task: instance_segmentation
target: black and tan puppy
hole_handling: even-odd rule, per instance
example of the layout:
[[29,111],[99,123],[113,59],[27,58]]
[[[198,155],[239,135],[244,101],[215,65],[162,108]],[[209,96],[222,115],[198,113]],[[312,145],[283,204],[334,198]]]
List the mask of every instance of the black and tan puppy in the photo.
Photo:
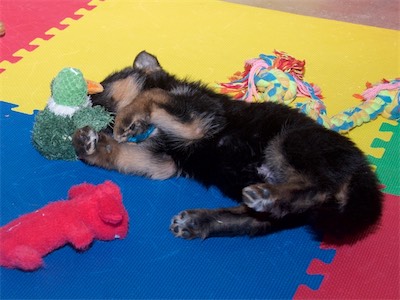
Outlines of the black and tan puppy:
[[[77,154],[81,159],[89,164],[156,179],[164,179],[176,176],[188,176],[207,186],[215,185],[226,195],[240,203],[236,207],[210,210],[203,209],[185,210],[172,219],[171,230],[175,236],[189,239],[199,237],[247,235],[254,236],[295,225],[308,223],[333,236],[346,237],[359,234],[377,222],[381,213],[381,196],[377,180],[362,152],[346,137],[324,128],[296,110],[283,105],[272,103],[248,103],[234,100],[214,92],[201,83],[180,80],[164,71],[155,57],[142,51],[135,59],[133,66],[112,74],[103,81],[104,92],[91,98],[94,104],[99,104],[116,113],[113,136],[87,127],[76,132],[73,140]],[[147,130],[150,123],[157,127],[149,138],[138,144],[127,142],[128,138]]]

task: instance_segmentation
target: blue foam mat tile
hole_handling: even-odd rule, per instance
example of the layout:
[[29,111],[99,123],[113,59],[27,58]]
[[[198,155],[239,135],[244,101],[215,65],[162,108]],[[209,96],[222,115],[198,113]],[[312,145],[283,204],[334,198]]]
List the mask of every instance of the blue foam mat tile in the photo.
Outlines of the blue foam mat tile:
[[126,208],[131,220],[127,239],[108,242],[96,241],[86,252],[78,252],[68,245],[51,253],[44,258],[45,267],[35,272],[30,272],[1,268],[0,299],[72,299],[85,298],[89,299],[166,298],[173,299],[218,298],[222,299],[255,298],[291,298],[300,284],[305,283],[313,288],[318,288],[322,280],[321,276],[307,275],[306,271],[312,259],[317,258],[329,263],[334,255],[334,250],[320,250],[320,244],[305,226],[257,238],[238,237],[188,241],[174,238],[168,229],[172,216],[185,209],[203,207],[225,207],[235,204],[226,198],[215,188],[207,189],[189,179],[179,178],[163,181],[155,181],[135,176],[130,176],[85,165],[81,162],[51,161],[44,158],[31,145],[31,133],[34,116],[11,111],[12,104],[0,101],[1,198],[0,225],[4,225],[22,214],[36,210],[49,202],[66,198],[70,186],[85,182],[97,184],[109,179],[120,186]]

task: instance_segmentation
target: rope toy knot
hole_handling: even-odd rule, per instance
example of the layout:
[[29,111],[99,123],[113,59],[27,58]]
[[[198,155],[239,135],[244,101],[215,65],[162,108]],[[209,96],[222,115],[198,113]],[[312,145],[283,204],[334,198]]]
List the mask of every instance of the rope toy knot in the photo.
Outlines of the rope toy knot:
[[295,100],[298,95],[302,96],[304,95],[309,96],[313,95],[322,96],[318,87],[311,85],[307,88],[302,82],[305,71],[305,61],[298,60],[286,53],[275,50],[273,55],[267,55],[261,54],[258,58],[247,60],[243,72],[238,72],[229,78],[232,82],[219,84],[222,93],[230,94],[234,99],[239,99],[248,102],[261,102],[270,101],[280,103],[289,104]]
[[400,120],[400,77],[390,81],[385,79],[376,84],[366,83],[367,89],[361,94],[352,95],[363,102],[357,106],[348,109],[331,117],[328,116],[321,92],[319,87],[303,80],[305,72],[305,61],[298,60],[284,52],[275,50],[273,55],[260,54],[258,58],[247,60],[243,72],[237,72],[230,78],[231,82],[218,84],[219,91],[229,95],[236,99],[251,102],[263,102],[268,101],[289,104],[298,97],[307,97],[307,101],[295,103],[295,107],[325,127],[344,134],[353,128],[375,119],[380,115],[388,119],[395,120]]

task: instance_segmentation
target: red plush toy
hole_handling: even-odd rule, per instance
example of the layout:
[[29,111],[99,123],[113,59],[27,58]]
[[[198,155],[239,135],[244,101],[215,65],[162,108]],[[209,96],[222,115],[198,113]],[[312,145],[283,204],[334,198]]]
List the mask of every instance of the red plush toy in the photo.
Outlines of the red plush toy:
[[0,228],[0,265],[9,268],[17,268],[30,271],[40,268],[43,264],[42,257],[54,250],[70,242],[77,250],[84,250],[88,248],[94,239],[109,240],[126,237],[128,229],[128,215],[123,205],[119,187],[110,181],[107,181],[97,186],[85,183],[72,187],[69,191],[68,200],[62,200],[51,203],[34,212],[23,215],[15,220]]

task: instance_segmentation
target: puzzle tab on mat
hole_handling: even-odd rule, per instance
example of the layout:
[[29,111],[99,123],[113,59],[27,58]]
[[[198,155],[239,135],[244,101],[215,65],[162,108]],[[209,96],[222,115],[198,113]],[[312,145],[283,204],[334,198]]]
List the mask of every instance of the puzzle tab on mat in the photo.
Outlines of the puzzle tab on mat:
[[37,1],[15,0],[2,0],[0,3],[1,19],[6,29],[6,33],[0,40],[0,73],[4,71],[34,50],[45,41],[50,39],[54,36],[54,32],[49,31],[52,27],[63,31],[69,24],[65,23],[64,19],[69,18],[77,20],[86,14],[90,10],[96,7],[99,1],[81,0],[68,1],[64,0],[59,1],[43,0]]

